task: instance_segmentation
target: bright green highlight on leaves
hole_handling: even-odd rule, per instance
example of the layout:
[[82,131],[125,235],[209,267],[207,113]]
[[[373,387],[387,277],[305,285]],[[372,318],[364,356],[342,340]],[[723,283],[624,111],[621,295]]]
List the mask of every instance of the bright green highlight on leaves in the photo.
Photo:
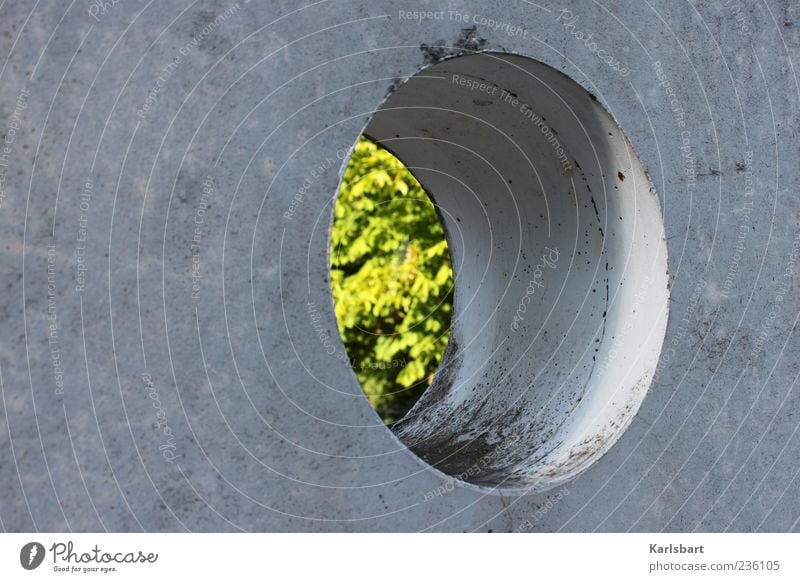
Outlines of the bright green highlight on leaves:
[[397,158],[368,139],[362,138],[358,143],[346,169],[336,204],[332,232],[331,267],[333,295],[339,330],[355,372],[372,405],[387,424],[400,419],[413,405],[432,380],[448,341],[452,305],[453,275],[445,235],[434,206],[416,179]]

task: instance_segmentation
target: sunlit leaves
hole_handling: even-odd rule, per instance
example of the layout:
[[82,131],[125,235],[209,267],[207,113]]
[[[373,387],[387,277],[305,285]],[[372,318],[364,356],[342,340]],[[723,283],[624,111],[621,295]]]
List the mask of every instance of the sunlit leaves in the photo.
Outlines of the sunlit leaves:
[[333,293],[339,328],[355,371],[371,402],[386,423],[397,420],[411,407],[432,378],[447,343],[452,304],[452,270],[445,236],[434,207],[416,179],[392,154],[363,138],[357,145],[346,170],[334,211],[331,257]]

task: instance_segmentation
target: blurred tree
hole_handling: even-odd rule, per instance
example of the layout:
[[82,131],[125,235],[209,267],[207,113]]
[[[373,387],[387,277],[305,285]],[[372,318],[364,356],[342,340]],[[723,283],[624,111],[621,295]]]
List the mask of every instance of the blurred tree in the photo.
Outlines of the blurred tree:
[[355,372],[372,405],[387,424],[399,420],[413,405],[431,382],[449,338],[453,284],[451,263],[445,235],[434,206],[421,186],[404,165],[389,152],[363,137],[357,145],[346,169],[336,204],[332,232],[331,268],[333,294],[339,330]]

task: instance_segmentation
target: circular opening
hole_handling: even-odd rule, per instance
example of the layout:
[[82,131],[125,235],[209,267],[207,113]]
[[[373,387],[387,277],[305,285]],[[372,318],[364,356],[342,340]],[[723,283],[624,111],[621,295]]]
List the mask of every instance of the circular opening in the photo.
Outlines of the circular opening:
[[364,134],[391,151],[410,168],[442,212],[456,279],[450,342],[434,380],[409,413],[391,428],[414,453],[450,476],[478,485],[543,490],[573,477],[603,455],[621,435],[637,411],[651,383],[662,346],[668,313],[668,275],[664,229],[657,198],[644,168],[616,122],[588,91],[556,70],[534,60],[506,54],[483,53],[453,58],[424,69],[394,91],[368,124]]

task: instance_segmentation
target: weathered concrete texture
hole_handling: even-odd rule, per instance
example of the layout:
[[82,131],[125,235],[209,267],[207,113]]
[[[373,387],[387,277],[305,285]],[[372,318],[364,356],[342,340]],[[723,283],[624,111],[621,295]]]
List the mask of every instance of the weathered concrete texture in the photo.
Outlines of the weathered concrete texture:
[[[0,380],[0,524],[6,531],[63,530],[469,531],[800,530],[800,401],[797,397],[798,252],[800,241],[797,156],[799,8],[791,2],[650,3],[412,2],[202,2],[46,5],[7,1],[0,9],[0,249]],[[473,50],[530,57],[564,74],[591,93],[625,133],[653,183],[663,217],[669,264],[669,319],[652,384],[627,428],[605,454],[576,477],[546,491],[493,488],[455,481],[414,455],[377,417],[359,388],[336,334],[328,277],[328,235],[332,202],[347,153],[388,95],[423,68]],[[530,275],[489,270],[481,295],[504,278]],[[482,364],[463,336],[458,347],[470,367]],[[535,346],[530,330],[521,325],[514,350]],[[608,370],[627,369],[626,348],[610,359]],[[578,231],[561,257],[577,257],[583,231]],[[599,213],[617,204],[610,194],[596,199]],[[500,339],[486,336],[477,343],[485,350]],[[506,236],[521,218],[508,215]],[[531,174],[517,165],[523,185]],[[417,10],[439,11],[416,19]]]

